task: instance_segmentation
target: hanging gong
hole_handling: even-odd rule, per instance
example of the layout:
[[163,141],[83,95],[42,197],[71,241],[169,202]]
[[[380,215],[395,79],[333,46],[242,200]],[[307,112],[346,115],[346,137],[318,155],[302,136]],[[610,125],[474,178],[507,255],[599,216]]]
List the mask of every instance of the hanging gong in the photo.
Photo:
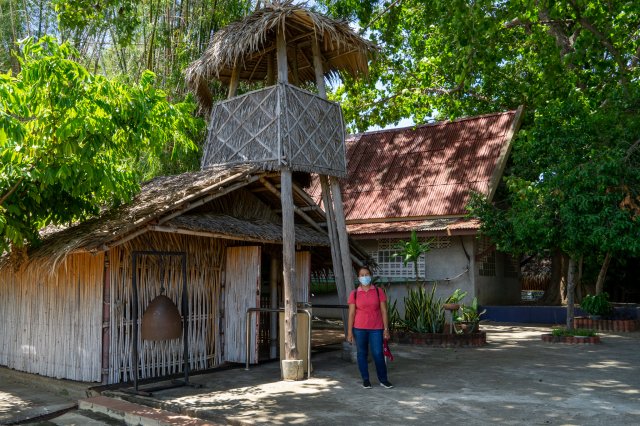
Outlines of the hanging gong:
[[141,334],[142,340],[168,340],[182,337],[182,319],[178,309],[171,299],[166,296],[161,294],[151,301],[144,313],[142,319]]

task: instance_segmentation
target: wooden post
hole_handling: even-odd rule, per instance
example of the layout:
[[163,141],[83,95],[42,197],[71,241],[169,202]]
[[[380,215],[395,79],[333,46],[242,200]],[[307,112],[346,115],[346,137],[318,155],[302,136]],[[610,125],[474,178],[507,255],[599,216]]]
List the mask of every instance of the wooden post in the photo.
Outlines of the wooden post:
[[110,309],[111,305],[110,300],[110,268],[109,251],[106,251],[104,257],[103,295],[102,320],[102,383],[106,385],[109,381],[109,373],[110,361],[109,357],[110,347]]
[[276,81],[275,77],[274,64],[274,56],[270,53],[269,52],[267,59],[267,69],[266,86],[270,86],[274,85]]
[[[284,337],[284,353],[280,356],[285,360],[298,360],[297,339],[297,305],[296,294],[294,290],[295,282],[295,244],[294,211],[292,180],[292,174],[290,168],[284,164],[281,170],[281,196],[283,239],[283,283],[285,336]],[[278,83],[287,83],[287,66],[286,43],[283,31],[279,29],[277,35],[277,67]]]
[[331,191],[334,204],[334,209],[338,236],[345,282],[346,291],[349,293],[354,289],[353,276],[353,269],[349,252],[349,245],[342,199],[340,186],[337,178],[331,176],[330,180],[331,184]]
[[229,84],[228,93],[228,99],[232,98],[232,97],[236,96],[239,79],[239,68],[236,64],[234,66]]
[[[323,202],[325,210],[327,223],[328,233],[330,240],[334,276],[339,298],[340,304],[346,304],[348,295],[345,280],[344,270],[342,266],[342,258],[333,205],[328,177],[321,174],[320,179],[322,191]],[[313,62],[318,92],[320,97],[326,99],[326,90],[319,44],[318,40],[314,38],[312,42]],[[346,333],[347,322],[346,312],[343,312],[343,321]]]
[[[329,184],[327,176],[320,175],[320,179],[322,191],[322,195],[326,218],[328,235],[330,240],[330,245],[335,284],[337,289],[340,304],[347,304],[347,295],[346,288],[341,260],[339,244],[335,222],[335,218],[333,210]],[[343,325],[346,333],[347,321],[347,312],[342,310]]]
[[286,360],[294,360],[298,359],[297,340],[297,325],[296,321],[297,311],[297,307],[296,292],[294,291],[295,281],[295,238],[292,189],[292,174],[289,168],[284,166],[281,172],[281,191],[282,195],[281,199],[283,226],[283,274],[285,326],[285,353],[283,358]]
[[319,44],[319,42],[315,37],[312,42],[312,46],[313,62],[316,80],[316,84],[319,96],[325,99],[327,98],[324,77],[322,61]]
[[[279,261],[274,255],[271,258],[270,285],[270,309],[278,309],[278,292],[277,286],[279,267]],[[278,313],[273,311],[270,315],[270,358],[274,360],[277,356],[278,339],[277,341],[278,327]]]

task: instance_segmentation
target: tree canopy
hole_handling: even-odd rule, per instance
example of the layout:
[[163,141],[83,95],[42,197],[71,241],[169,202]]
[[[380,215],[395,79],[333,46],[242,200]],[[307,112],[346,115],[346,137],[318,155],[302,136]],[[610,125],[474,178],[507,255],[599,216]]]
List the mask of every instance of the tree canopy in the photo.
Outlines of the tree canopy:
[[640,222],[637,218],[640,201],[639,164],[640,127],[638,123],[640,68],[640,3],[627,1],[569,0],[563,2],[518,0],[506,2],[483,0],[465,1],[423,0],[370,1],[328,0],[322,2],[329,12],[357,20],[365,32],[381,46],[382,54],[372,67],[370,80],[350,81],[336,87],[332,96],[342,101],[346,119],[354,130],[364,130],[371,125],[385,126],[408,116],[419,124],[431,118],[452,118],[510,109],[525,105],[526,115],[514,145],[510,163],[505,174],[505,187],[493,201],[477,195],[471,204],[472,212],[483,220],[482,232],[490,236],[499,248],[514,253],[533,253],[559,249],[573,257],[589,256],[592,261],[606,260],[613,254],[628,256],[640,254]]
[[191,138],[199,133],[201,121],[193,116],[195,105],[192,101],[170,105],[165,93],[155,88],[155,75],[150,72],[143,73],[138,83],[127,85],[89,72],[74,60],[79,53],[67,44],[59,45],[49,36],[37,42],[28,40],[23,44],[19,58],[20,72],[15,75],[10,71],[0,75],[0,250],[5,251],[11,245],[18,247],[38,239],[37,230],[49,224],[64,224],[97,214],[101,208],[115,205],[129,199],[138,189],[141,179],[151,177],[168,157],[183,158],[198,149]]

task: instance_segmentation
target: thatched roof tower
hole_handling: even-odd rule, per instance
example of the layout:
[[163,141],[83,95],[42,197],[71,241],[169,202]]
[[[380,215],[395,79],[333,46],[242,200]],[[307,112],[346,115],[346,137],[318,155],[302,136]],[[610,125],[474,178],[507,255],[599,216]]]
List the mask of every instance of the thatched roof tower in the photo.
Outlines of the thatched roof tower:
[[375,49],[372,44],[358,35],[344,22],[334,20],[286,1],[280,4],[267,4],[242,20],[235,22],[220,30],[213,36],[207,49],[200,58],[192,63],[186,70],[186,80],[189,87],[195,92],[202,107],[209,111],[212,105],[211,95],[206,83],[212,79],[217,79],[227,84],[231,82],[234,68],[238,68],[238,79],[244,81],[263,81],[273,85],[275,78],[269,75],[274,64],[277,29],[283,28],[288,51],[287,55],[289,64],[288,81],[296,85],[316,81],[313,59],[313,43],[318,40],[322,62],[322,71],[325,76],[339,75],[343,73],[354,75],[367,74],[368,60]]
[[[208,131],[201,168],[251,164],[266,170],[276,171],[280,176],[280,189],[270,188],[279,194],[282,207],[283,275],[285,326],[285,353],[281,354],[286,362],[299,362],[296,344],[295,253],[296,236],[294,210],[300,216],[292,200],[292,171],[315,172],[321,176],[328,235],[331,242],[333,269],[340,298],[345,304],[347,291],[353,287],[352,278],[353,270],[339,184],[336,177],[346,177],[345,132],[340,106],[326,99],[324,80],[327,75],[344,73],[357,75],[366,73],[368,59],[373,50],[372,44],[358,36],[345,24],[287,2],[268,3],[243,20],[230,25],[216,33],[202,57],[189,66],[186,72],[187,81],[205,111],[210,109]],[[214,77],[229,85],[228,99],[214,105],[206,83]],[[236,91],[240,80],[265,82],[265,88],[236,97]],[[296,87],[305,82],[315,82],[318,94]],[[283,377],[287,376],[283,365]]]

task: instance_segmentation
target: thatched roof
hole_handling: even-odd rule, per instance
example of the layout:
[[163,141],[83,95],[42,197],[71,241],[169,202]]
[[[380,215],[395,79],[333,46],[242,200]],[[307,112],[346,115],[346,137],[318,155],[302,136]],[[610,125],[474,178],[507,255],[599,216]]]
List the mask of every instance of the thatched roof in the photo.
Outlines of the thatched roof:
[[[315,81],[315,74],[313,66],[312,40],[318,39],[323,60],[325,75],[347,73],[351,75],[366,73],[368,68],[368,58],[375,49],[374,45],[361,37],[352,30],[346,22],[337,21],[288,2],[278,5],[268,4],[245,18],[229,25],[215,33],[207,49],[200,58],[191,64],[186,71],[186,80],[192,90],[198,92],[207,84],[200,84],[215,78],[228,83],[235,63],[240,69],[239,80],[261,81],[267,77],[268,62],[275,56],[276,32],[278,28],[285,27],[285,38],[290,49],[295,43],[295,50],[289,49],[289,62],[297,64],[298,83]],[[290,81],[294,81],[290,65]]]
[[[188,214],[176,217],[166,223],[165,227],[209,234],[214,233],[218,236],[230,238],[239,237],[251,241],[257,241],[271,243],[282,243],[282,224],[262,219],[242,219],[223,214],[206,214]],[[329,246],[329,241],[327,236],[306,226],[296,225],[295,230],[296,243],[314,246]]]
[[[173,232],[269,243],[280,243],[282,239],[282,230],[279,216],[245,189],[267,174],[253,166],[238,166],[231,168],[212,168],[202,171],[171,176],[158,177],[142,185],[141,191],[130,203],[108,211],[98,217],[64,228],[50,228],[41,232],[42,244],[29,252],[29,260],[44,259],[53,268],[71,252],[100,252],[123,243],[146,232]],[[296,243],[314,246],[329,246],[329,241],[326,235],[307,226],[295,224]],[[198,212],[198,208],[206,204],[217,210],[215,214]],[[10,261],[6,255],[0,264]]]
[[158,223],[157,219],[183,209],[191,202],[200,198],[214,189],[245,181],[256,169],[248,165],[231,168],[213,168],[198,172],[156,178],[142,185],[141,191],[131,202],[118,208],[110,210],[98,217],[77,224],[62,230],[44,231],[42,245],[29,253],[29,259],[47,258],[56,264],[69,253],[76,251],[95,252],[105,250],[124,236],[145,228],[149,224]]

